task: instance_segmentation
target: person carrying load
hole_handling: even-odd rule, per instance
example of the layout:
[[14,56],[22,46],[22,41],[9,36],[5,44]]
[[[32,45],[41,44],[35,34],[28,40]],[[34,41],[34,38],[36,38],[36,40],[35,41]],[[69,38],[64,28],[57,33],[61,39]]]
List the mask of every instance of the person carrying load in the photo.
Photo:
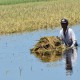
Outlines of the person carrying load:
[[60,31],[60,37],[62,41],[62,43],[71,48],[75,47],[73,46],[78,46],[77,42],[74,31],[70,28],[68,26],[68,20],[64,18],[62,19],[61,20],[61,25],[62,29]]

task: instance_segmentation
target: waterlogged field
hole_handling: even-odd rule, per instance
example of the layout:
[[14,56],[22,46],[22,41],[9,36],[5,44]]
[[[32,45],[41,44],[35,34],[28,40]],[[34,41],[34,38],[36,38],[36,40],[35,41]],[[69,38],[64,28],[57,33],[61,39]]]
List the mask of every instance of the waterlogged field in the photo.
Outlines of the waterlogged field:
[[[39,0],[39,2],[36,0],[34,0],[35,2],[32,2],[33,0],[31,1],[30,0],[0,0],[0,4],[5,4],[3,5],[0,5],[0,34],[13,33],[26,31],[30,31],[46,28],[53,28],[57,26],[60,26],[60,20],[64,17],[65,17],[69,20],[69,24],[71,25],[75,24],[80,23],[80,0],[52,0],[48,1],[50,0],[45,1],[47,0],[42,1],[44,0]],[[11,5],[5,5],[6,4],[8,4],[11,3]],[[17,3],[19,4],[14,4]],[[29,1],[31,2],[27,2]]]
[[[54,54],[55,55],[51,57],[49,54],[47,59],[45,58],[47,57],[43,56],[43,60],[41,60],[41,57],[35,55],[30,53],[30,49],[34,47],[34,46],[41,37],[46,36],[56,36],[60,35],[58,34],[60,29],[51,30],[53,29],[43,30],[35,31],[27,33],[19,34],[4,35],[0,35],[0,80],[79,80],[80,78],[80,37],[79,39],[80,33],[80,25],[77,26],[77,25],[73,27],[74,32],[76,33],[76,37],[79,45],[77,51],[75,48],[73,52],[74,53],[70,53],[70,51],[68,51],[63,55],[58,57]],[[48,60],[46,61],[48,62],[44,62],[44,60]],[[52,54],[51,52],[50,54]]]

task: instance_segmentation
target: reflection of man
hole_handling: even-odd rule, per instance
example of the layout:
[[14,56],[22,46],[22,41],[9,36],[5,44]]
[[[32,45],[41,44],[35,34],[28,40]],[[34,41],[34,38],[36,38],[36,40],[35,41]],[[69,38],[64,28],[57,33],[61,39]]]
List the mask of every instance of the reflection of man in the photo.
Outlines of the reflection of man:
[[77,49],[78,48],[75,47],[71,48],[65,51],[64,56],[65,54],[66,64],[66,69],[68,73],[71,73],[73,69],[72,64],[73,63],[76,61],[77,57]]
[[71,48],[73,49],[73,52],[71,56],[72,63],[75,63],[77,59],[77,48],[75,47]]

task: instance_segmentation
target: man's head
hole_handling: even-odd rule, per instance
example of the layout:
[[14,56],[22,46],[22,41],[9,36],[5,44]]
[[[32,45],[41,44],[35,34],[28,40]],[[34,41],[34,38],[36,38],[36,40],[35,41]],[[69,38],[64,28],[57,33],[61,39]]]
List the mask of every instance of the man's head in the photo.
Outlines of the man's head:
[[63,29],[66,29],[68,25],[68,20],[64,18],[62,19],[61,20],[61,25]]

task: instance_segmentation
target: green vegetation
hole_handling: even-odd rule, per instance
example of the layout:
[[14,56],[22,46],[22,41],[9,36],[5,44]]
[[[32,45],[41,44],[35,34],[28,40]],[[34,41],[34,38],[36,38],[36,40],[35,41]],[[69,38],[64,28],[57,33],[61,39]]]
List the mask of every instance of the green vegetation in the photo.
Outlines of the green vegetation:
[[[12,4],[13,2],[14,4],[8,5],[0,5],[0,34],[13,33],[26,31],[30,31],[46,28],[53,28],[57,26],[60,26],[60,20],[64,17],[68,19],[69,20],[69,24],[72,25],[79,23],[80,23],[80,0],[49,0],[45,1],[47,0],[43,1],[42,0],[38,2],[37,2],[38,0],[33,0],[36,2],[28,2],[29,0],[11,0]],[[1,2],[0,0],[0,4],[9,4],[10,2],[10,0],[2,0]],[[25,1],[23,2],[28,1],[25,3],[20,3],[21,2]],[[18,3],[19,4],[16,4],[14,3]],[[18,2],[19,1],[19,3]]]
[[51,1],[49,0],[0,0],[0,5],[4,5],[7,4],[5,5],[11,4],[15,4],[28,2],[34,2],[47,1]]

